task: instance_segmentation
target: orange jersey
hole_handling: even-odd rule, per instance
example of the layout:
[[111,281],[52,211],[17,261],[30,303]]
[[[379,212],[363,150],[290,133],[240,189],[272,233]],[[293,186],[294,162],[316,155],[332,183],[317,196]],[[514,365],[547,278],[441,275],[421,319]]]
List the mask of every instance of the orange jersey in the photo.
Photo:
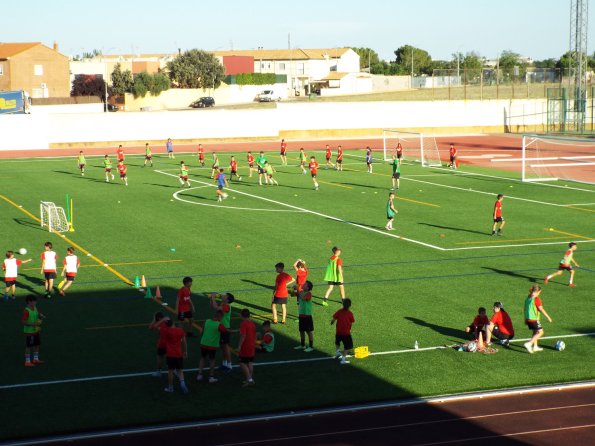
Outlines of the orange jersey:
[[316,174],[317,172],[318,166],[319,168],[319,163],[315,161],[313,161],[309,163],[309,167],[310,171],[312,174]]
[[124,164],[120,164],[122,165],[118,165],[117,167],[120,174],[121,175],[126,175],[127,170],[127,166]]

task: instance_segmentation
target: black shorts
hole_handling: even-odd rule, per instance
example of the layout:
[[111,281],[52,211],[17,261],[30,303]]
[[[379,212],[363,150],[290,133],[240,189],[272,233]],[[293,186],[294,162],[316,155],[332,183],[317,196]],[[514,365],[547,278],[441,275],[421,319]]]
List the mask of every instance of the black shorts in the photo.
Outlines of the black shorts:
[[493,219],[494,221],[494,223],[503,222],[504,222],[504,221],[503,217],[497,217]]
[[451,163],[454,162],[456,157],[454,156],[450,156],[450,161]]
[[152,158],[152,156],[150,155],[146,156],[145,157],[146,160],[151,160]]
[[162,357],[166,355],[166,349],[164,348],[157,348],[157,355],[161,357]]
[[335,341],[335,345],[339,347],[342,342],[345,350],[351,350],[353,347],[353,343],[352,336],[350,335],[336,335]]
[[254,356],[248,357],[240,356],[239,358],[239,362],[244,364],[248,364],[254,362]]
[[249,168],[253,168],[254,167],[254,163],[250,163],[248,164]]
[[166,361],[168,369],[171,370],[182,370],[183,368],[183,358],[181,357],[166,357]]
[[128,176],[125,174],[120,174],[120,178],[123,179],[124,179]]
[[394,174],[393,172],[392,178],[398,179],[400,178],[400,174],[399,172],[395,172]]
[[542,325],[541,325],[540,321],[526,321],[526,323],[527,327],[535,333],[543,329]]
[[336,162],[338,164],[342,164],[342,159],[337,159]]
[[286,153],[282,151],[280,153],[281,156],[286,156]]
[[314,178],[316,178],[317,174],[315,173],[311,173],[311,177]]
[[56,279],[56,273],[55,271],[53,272],[45,272],[44,275],[46,280],[52,279]]
[[227,331],[227,332],[220,333],[220,345],[228,345],[230,342],[230,332]]
[[500,331],[498,327],[494,327],[492,331],[492,335],[501,340],[511,340],[514,338],[514,334],[505,334]]
[[326,161],[329,162],[330,162],[331,158],[332,157],[326,157]]
[[273,297],[272,303],[275,304],[287,304],[288,298]]
[[402,155],[403,154],[399,153],[397,155],[397,159],[401,159]]
[[6,287],[10,287],[16,284],[16,280],[6,280],[5,278],[5,281]]
[[107,173],[111,173],[111,170],[113,169],[109,168],[105,168],[105,172]]
[[231,170],[230,175],[236,175],[237,177],[237,171],[235,170]]
[[372,161],[367,161],[366,163],[369,167],[372,163]]
[[566,265],[564,264],[560,264],[558,268],[558,270],[562,270],[571,271],[573,270],[572,266],[570,264]]
[[207,359],[214,360],[216,355],[216,350],[211,348],[206,348],[201,346],[201,357]]
[[224,186],[222,186],[218,185],[217,188],[219,190],[223,190]]
[[213,164],[212,167],[212,169],[216,169],[217,171],[219,169],[219,165],[217,164]]
[[68,274],[65,278],[66,281],[69,282],[73,282],[75,280],[75,276],[74,275],[70,276]]
[[258,169],[258,173],[260,174],[264,174],[265,173],[265,169],[260,167],[259,165]]
[[39,333],[38,333],[31,335],[27,335],[25,336],[26,340],[26,344],[25,342],[27,348],[35,347],[40,345],[40,337]]
[[193,317],[193,313],[190,311],[186,311],[188,312],[179,312],[178,315],[178,320],[183,321],[186,319],[192,319]]
[[79,164],[79,169],[83,169],[85,166],[85,164]]
[[327,284],[330,285],[343,285],[343,282],[336,282],[328,281]]
[[298,319],[299,323],[299,331],[302,332],[310,332],[314,331],[314,327],[313,320],[312,316],[304,316],[300,315]]

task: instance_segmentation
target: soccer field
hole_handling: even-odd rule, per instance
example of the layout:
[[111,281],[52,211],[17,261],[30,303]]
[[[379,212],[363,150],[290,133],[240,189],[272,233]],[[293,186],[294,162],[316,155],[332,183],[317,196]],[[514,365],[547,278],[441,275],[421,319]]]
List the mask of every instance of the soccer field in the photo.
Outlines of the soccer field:
[[[256,176],[249,178],[244,153],[236,153],[243,181],[230,183],[228,200],[217,202],[209,167],[200,168],[195,155],[178,154],[175,160],[154,156],[154,167],[142,167],[143,157],[127,156],[129,186],[105,182],[101,157],[87,157],[87,174],[82,178],[73,158],[0,160],[0,205],[4,251],[27,248],[33,261],[20,267],[16,301],[0,302],[0,345],[3,356],[0,402],[3,424],[1,439],[36,436],[373,401],[595,379],[595,300],[595,186],[564,182],[520,183],[517,173],[466,166],[457,171],[405,163],[395,202],[398,212],[392,233],[385,230],[386,204],[391,183],[389,164],[376,160],[373,174],[366,173],[363,150],[347,151],[343,171],[325,170],[323,151],[312,152],[320,163],[319,190],[315,191],[309,174],[303,175],[297,165],[297,153],[290,152],[289,166],[280,166],[278,153],[266,153],[276,169],[279,186],[259,186]],[[147,328],[155,312],[172,310],[183,276],[193,276],[193,299],[200,321],[212,315],[205,293],[229,291],[235,295],[232,326],[237,329],[240,309],[249,307],[257,323],[269,318],[276,262],[284,262],[290,275],[296,258],[306,259],[314,287],[314,353],[293,350],[299,343],[296,305],[291,301],[287,324],[274,326],[277,342],[275,353],[256,357],[254,388],[241,388],[241,371],[218,375],[219,384],[196,383],[194,370],[186,374],[190,395],[164,393],[165,377],[154,378],[156,334]],[[334,360],[334,329],[328,322],[341,303],[336,289],[327,308],[319,304],[327,285],[322,279],[333,246],[342,247],[346,295],[353,300],[355,346],[368,346],[372,355],[343,367]],[[481,305],[491,311],[493,301],[502,301],[515,326],[516,338],[509,349],[498,347],[497,354],[463,353],[443,346],[466,341],[465,330]],[[39,257],[47,240],[63,260],[67,246],[74,246],[81,261],[79,273],[67,296],[44,299]],[[46,364],[24,369],[21,318],[27,293],[40,294],[38,308],[48,316],[43,325],[41,355]],[[521,346],[531,334],[523,322],[523,301],[532,283],[543,285],[542,299],[554,323],[544,322],[543,352],[531,355]],[[41,228],[38,221],[40,201],[52,201],[63,207],[66,193],[74,200],[74,231],[59,235]],[[544,285],[543,277],[555,271],[569,241],[577,242],[575,288],[567,287],[568,272]],[[490,237],[494,202],[498,193],[504,194],[503,209],[506,222],[502,237]],[[158,285],[167,305],[145,296],[128,284],[143,274],[153,294]],[[199,358],[199,338],[190,338],[186,369],[196,369]],[[179,188],[179,161],[189,165],[191,188]],[[557,339],[565,339],[566,351],[558,352],[553,347]],[[221,153],[221,166],[228,168],[230,153]],[[35,422],[23,421],[34,412]]]

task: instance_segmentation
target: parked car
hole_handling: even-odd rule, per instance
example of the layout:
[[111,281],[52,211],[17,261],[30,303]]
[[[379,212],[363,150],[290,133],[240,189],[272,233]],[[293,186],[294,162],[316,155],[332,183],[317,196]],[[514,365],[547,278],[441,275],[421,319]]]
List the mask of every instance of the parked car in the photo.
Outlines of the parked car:
[[263,102],[280,101],[281,99],[280,95],[273,90],[263,90],[257,97],[257,98],[259,102]]
[[195,108],[201,108],[212,107],[215,105],[215,101],[213,97],[201,97],[200,99],[190,104],[190,107]]

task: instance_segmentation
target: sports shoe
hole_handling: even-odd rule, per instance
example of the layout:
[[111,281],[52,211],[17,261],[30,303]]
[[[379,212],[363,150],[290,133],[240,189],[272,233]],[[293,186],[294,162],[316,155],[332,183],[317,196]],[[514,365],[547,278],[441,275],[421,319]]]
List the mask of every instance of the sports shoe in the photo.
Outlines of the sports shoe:
[[536,346],[534,347],[533,348],[533,352],[536,352],[543,351],[543,348]]
[[45,361],[37,359],[35,359],[31,362],[34,364],[43,364]]
[[196,378],[196,381],[199,382],[203,380],[204,378],[202,374],[198,374]]
[[208,383],[210,384],[214,384],[218,382],[218,379],[214,377],[209,377]]
[[157,370],[158,371],[154,371],[151,375],[153,377],[160,378],[161,376],[161,371]]
[[533,349],[531,343],[529,342],[527,342],[523,344],[524,346],[531,355],[533,353]]
[[304,352],[308,352],[307,353],[314,351],[314,349],[313,348],[308,346],[309,347],[304,348]]
[[548,284],[549,280],[549,278],[547,275],[544,279],[544,283],[547,284]]
[[164,391],[168,393],[173,393],[174,391],[173,387],[167,387],[163,389],[165,390]]
[[572,283],[569,283],[568,286],[571,287],[576,287],[576,284]]
[[322,306],[328,307],[328,304],[327,299],[323,299],[322,304]]
[[335,359],[339,359],[342,358],[342,354],[340,350],[337,350],[335,354]]
[[294,350],[304,350],[306,347],[302,345],[297,345],[299,346],[294,347]]
[[185,383],[186,382],[181,382],[183,383],[180,383],[181,390],[183,394],[188,394],[189,392],[189,391]]
[[351,362],[345,359],[342,359],[340,362],[341,365],[349,364]]
[[242,387],[247,387],[256,385],[254,380],[249,380],[247,381],[243,381],[242,383]]
[[506,339],[501,342],[501,345],[505,347],[509,347],[510,345],[510,340],[508,339]]

